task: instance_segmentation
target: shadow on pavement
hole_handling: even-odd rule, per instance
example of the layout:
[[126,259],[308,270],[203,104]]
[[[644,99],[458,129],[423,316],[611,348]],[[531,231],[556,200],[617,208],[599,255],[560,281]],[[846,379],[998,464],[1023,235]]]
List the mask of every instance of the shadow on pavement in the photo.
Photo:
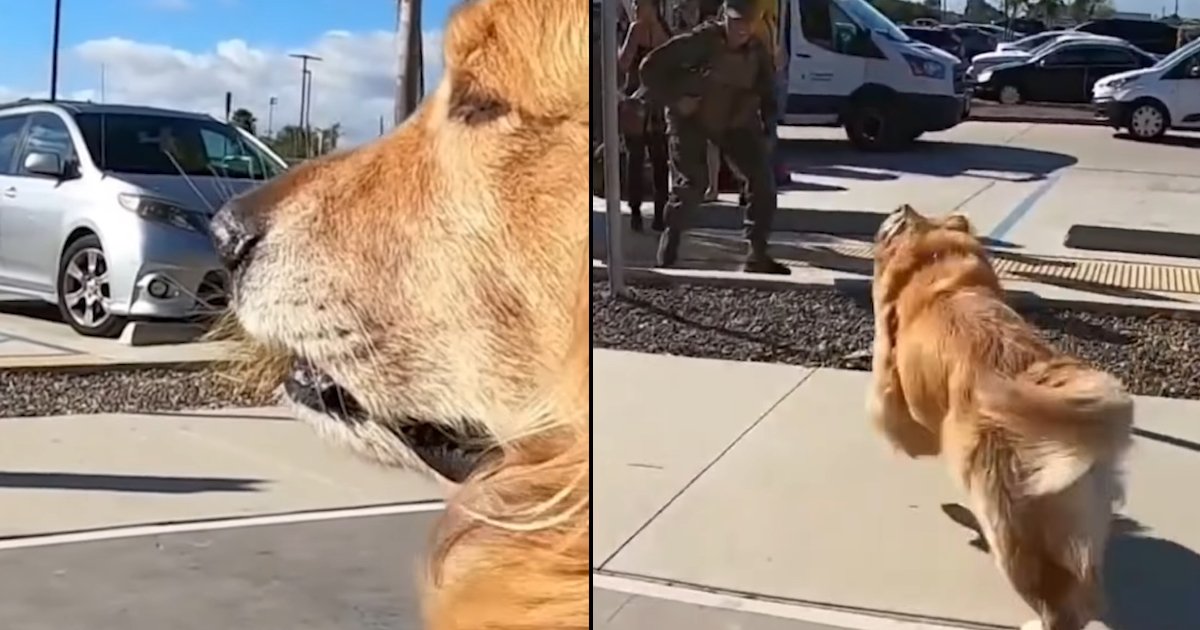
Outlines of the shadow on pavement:
[[[795,139],[781,138],[779,144],[784,158],[794,173],[875,181],[896,179],[903,173],[949,178],[966,175],[1006,181],[1028,182],[1045,179],[1049,174],[1077,163],[1076,156],[1013,146],[947,142],[919,142],[907,151],[891,153],[864,153],[856,151],[845,141],[828,139]],[[894,173],[864,172],[856,169],[875,169]],[[996,173],[1011,175],[1004,178]]]
[[[1200,136],[1179,135],[1175,134],[1168,134],[1154,141],[1154,143],[1163,145],[1190,148],[1200,148]],[[1113,137],[1131,141],[1136,141],[1126,133],[1116,133]]]
[[56,306],[41,301],[20,299],[22,300],[6,300],[0,301],[0,314],[16,315],[57,323],[64,323],[62,318]]
[[209,492],[256,492],[264,481],[256,479],[199,477],[173,477],[128,475],[27,472],[0,472],[0,488],[104,491],[134,493],[178,494],[193,494]]
[[1108,608],[1104,621],[1111,630],[1194,630],[1200,627],[1200,558],[1197,552],[1172,541],[1145,535],[1142,527],[1129,519],[1118,520],[1107,552],[1105,566],[1105,586]]

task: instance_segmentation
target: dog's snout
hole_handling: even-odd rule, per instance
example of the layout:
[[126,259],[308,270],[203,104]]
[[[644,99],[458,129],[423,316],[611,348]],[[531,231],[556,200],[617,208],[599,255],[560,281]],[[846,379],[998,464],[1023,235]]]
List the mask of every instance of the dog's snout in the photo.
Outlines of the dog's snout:
[[263,235],[265,228],[251,197],[241,196],[232,199],[225,203],[213,218],[210,227],[211,237],[217,254],[228,270],[234,270],[245,261]]

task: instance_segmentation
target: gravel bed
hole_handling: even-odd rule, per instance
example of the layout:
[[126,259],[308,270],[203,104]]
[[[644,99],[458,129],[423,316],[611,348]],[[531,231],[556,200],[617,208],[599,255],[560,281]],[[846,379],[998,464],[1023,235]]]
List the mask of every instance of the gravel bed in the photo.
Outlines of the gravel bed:
[[[873,325],[869,299],[828,289],[802,288],[787,291],[695,285],[657,286],[630,286],[630,297],[617,300],[606,295],[607,282],[592,282],[592,341],[594,347],[730,360],[785,363],[806,366],[869,370]],[[1053,308],[1022,311],[1024,316],[1058,347],[1120,377],[1134,394],[1200,400],[1200,323],[1169,318],[1116,315]]]
[[10,417],[132,412],[177,411],[182,410],[271,405],[271,399],[238,391],[229,379],[207,370],[156,369],[118,370],[89,373],[58,372],[50,370],[0,372],[0,418]]

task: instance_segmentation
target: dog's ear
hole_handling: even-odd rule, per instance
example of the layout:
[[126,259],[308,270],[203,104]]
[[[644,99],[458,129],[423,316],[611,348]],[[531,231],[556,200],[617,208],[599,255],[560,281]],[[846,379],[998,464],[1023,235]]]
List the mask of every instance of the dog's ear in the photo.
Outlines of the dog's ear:
[[903,204],[895,209],[894,211],[885,217],[876,233],[876,241],[880,244],[885,244],[906,228],[922,217],[908,204]]
[[941,223],[944,228],[968,234],[974,234],[973,227],[966,215],[955,213],[947,216]]

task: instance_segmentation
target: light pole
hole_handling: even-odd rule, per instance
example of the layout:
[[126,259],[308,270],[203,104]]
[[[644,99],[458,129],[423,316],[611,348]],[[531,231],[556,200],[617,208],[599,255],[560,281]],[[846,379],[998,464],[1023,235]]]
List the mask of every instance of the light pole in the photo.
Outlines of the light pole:
[[421,0],[397,0],[397,52],[399,56],[398,72],[394,108],[394,125],[399,126],[414,111],[423,93],[421,13]]
[[[309,61],[321,61],[323,60],[319,57],[305,53],[295,53],[288,56],[302,60],[302,71],[301,75],[302,79],[300,89],[300,106],[298,131],[304,136],[303,141],[305,147],[309,146],[309,139],[306,130],[307,117],[309,104],[308,100],[311,95],[311,92],[309,84],[311,80],[311,73],[308,68]],[[307,157],[308,151],[306,147],[305,152]]]
[[55,0],[55,4],[53,28],[53,41],[50,95],[50,101],[55,101],[57,97],[59,54],[62,0]]
[[267,137],[270,138],[273,136],[273,112],[277,102],[277,97],[271,95],[268,102],[268,124]]

